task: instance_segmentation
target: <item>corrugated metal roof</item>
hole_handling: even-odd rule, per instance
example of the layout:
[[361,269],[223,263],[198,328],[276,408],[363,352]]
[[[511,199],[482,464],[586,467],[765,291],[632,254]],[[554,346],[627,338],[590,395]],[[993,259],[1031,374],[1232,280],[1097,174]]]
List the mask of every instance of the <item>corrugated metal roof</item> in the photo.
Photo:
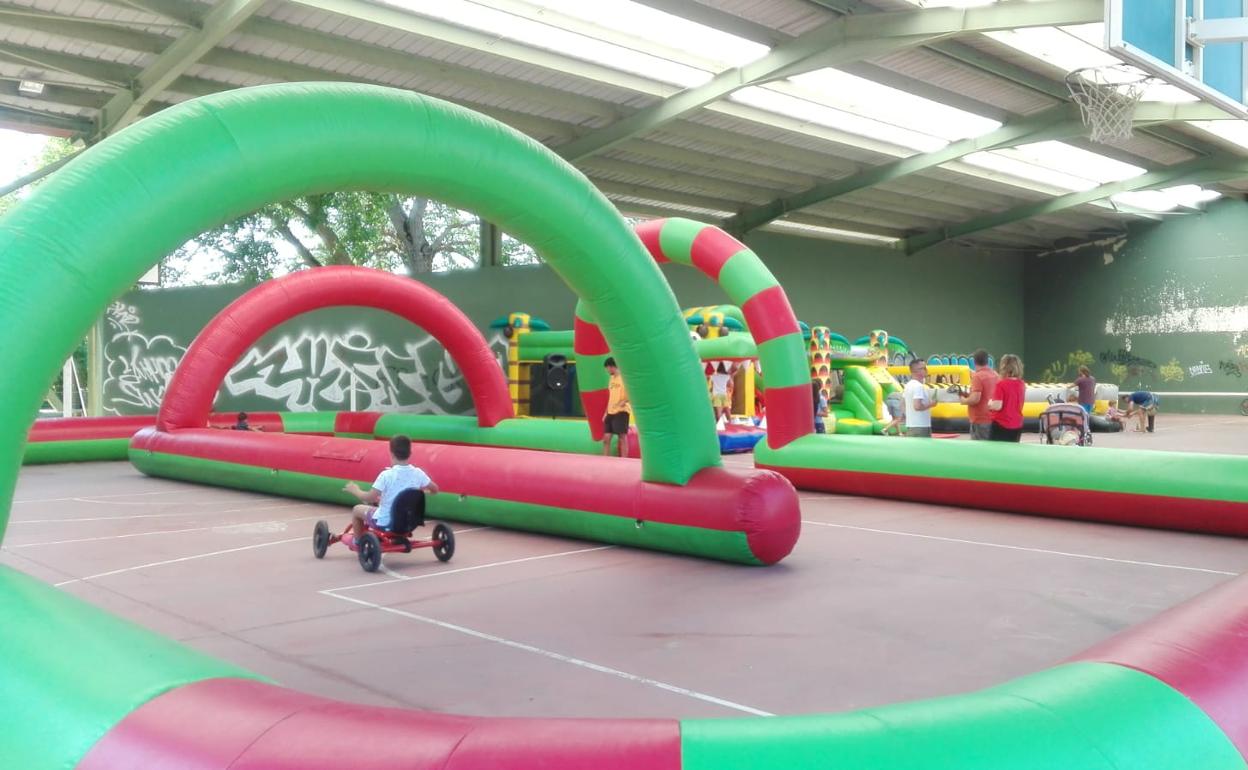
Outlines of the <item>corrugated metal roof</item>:
[[[327,78],[373,82],[417,91],[464,104],[503,119],[543,141],[558,144],[611,123],[659,101],[653,94],[605,83],[586,76],[504,56],[280,0],[272,0],[153,101],[169,104],[217,89],[294,79]],[[615,201],[647,209],[724,216],[895,161],[907,152],[794,119],[771,119],[759,110],[720,103],[659,126],[577,163]],[[72,71],[98,65],[117,82],[127,81],[186,29],[174,20],[124,5],[120,0],[0,0],[0,9],[32,9],[56,16],[109,22],[146,35],[126,39],[144,49],[120,47],[107,26],[79,24],[55,29],[0,21],[0,78],[12,82],[33,73],[70,88],[59,92],[70,104],[28,99],[0,91],[0,108],[40,109],[51,117],[91,119],[112,92],[82,74],[60,74],[12,54],[28,51],[64,56]],[[951,168],[933,168],[835,198],[788,215],[793,222],[897,236],[935,229],[1052,196],[1000,181],[956,162]],[[894,87],[911,85],[926,97],[945,95],[959,107],[1005,119],[1046,109],[1059,101],[1036,90],[927,49],[915,48],[878,57],[854,71],[876,73]],[[964,242],[1034,246],[1135,220],[1131,215],[1087,205],[968,236]],[[698,4],[791,38],[836,18],[834,13],[809,0],[707,0]],[[1141,134],[1102,152],[1123,160],[1163,167],[1195,157],[1190,150],[1152,136]],[[1052,67],[976,34],[959,43],[1049,79],[1061,90]],[[170,14],[201,18],[212,6],[206,3],[169,2]],[[905,0],[872,0],[880,9],[915,10]],[[1179,127],[1197,145],[1219,146],[1216,139]],[[1248,179],[1225,189],[1248,190]]]
[[871,60],[876,65],[952,92],[964,95],[1008,113],[1025,115],[1044,110],[1057,104],[1057,100],[1012,82],[971,67],[925,48],[915,48],[900,51]]

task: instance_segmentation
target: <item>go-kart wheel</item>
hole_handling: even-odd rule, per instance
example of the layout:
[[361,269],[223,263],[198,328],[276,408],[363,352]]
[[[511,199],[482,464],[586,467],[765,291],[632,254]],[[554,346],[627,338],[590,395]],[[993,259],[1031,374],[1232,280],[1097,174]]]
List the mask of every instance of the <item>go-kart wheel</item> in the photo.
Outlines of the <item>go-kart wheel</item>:
[[330,536],[329,528],[326,521],[320,520],[315,524],[313,539],[313,551],[315,558],[322,559],[326,552],[329,544]]
[[433,532],[433,538],[438,544],[433,546],[433,551],[438,560],[443,562],[447,562],[453,557],[455,549],[455,541],[453,532],[449,527],[444,524],[438,523]]
[[360,540],[358,544],[358,557],[361,567],[367,572],[375,572],[381,567],[382,549],[380,539],[373,532],[368,532]]

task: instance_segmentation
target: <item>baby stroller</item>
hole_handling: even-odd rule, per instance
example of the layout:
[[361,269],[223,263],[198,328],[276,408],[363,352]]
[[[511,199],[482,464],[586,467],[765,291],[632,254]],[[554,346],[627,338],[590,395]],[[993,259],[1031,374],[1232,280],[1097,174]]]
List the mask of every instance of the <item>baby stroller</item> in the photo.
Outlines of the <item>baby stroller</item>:
[[1072,403],[1053,403],[1040,414],[1040,431],[1045,444],[1086,446],[1092,444],[1092,436],[1089,416],[1080,405]]

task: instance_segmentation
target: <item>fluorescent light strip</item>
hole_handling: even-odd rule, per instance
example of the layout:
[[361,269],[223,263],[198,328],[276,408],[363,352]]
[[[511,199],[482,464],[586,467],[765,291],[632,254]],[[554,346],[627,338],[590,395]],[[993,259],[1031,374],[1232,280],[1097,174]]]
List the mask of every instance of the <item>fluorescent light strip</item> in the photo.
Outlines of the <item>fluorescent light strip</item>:
[[462,0],[378,0],[388,5],[460,26],[484,32],[517,42],[648,78],[659,82],[688,88],[703,84],[711,79],[713,73],[575,33],[554,26]]
[[776,220],[766,225],[764,229],[769,229],[837,240],[845,240],[879,244],[896,244],[901,239],[893,237],[847,230],[830,227],[805,224],[782,220]]

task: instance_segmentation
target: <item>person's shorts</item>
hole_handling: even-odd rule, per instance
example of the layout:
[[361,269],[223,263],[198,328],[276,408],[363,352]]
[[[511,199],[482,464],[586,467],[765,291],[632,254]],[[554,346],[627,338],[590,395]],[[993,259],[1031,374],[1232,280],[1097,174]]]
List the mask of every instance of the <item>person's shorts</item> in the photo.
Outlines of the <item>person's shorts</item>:
[[970,438],[973,440],[989,440],[990,438],[992,423],[970,423]]
[[1150,393],[1146,393],[1146,400],[1142,403],[1135,400],[1134,393],[1130,401],[1130,405],[1136,408],[1148,410],[1157,408],[1158,398],[1154,395]]
[[374,506],[369,506],[367,511],[364,516],[364,521],[367,526],[373,528],[380,530],[386,530],[389,528],[377,523],[376,518],[378,511],[378,507]]
[[889,416],[893,419],[898,419],[903,417],[904,413],[904,408],[902,403],[897,400],[890,400],[886,399],[884,403],[887,409]]
[[824,422],[821,418],[815,417],[814,429],[817,434],[826,434],[826,427]]
[[718,408],[731,407],[731,400],[728,395],[712,395],[711,402],[713,407]]
[[906,436],[908,437],[931,438],[932,434],[932,429],[929,427],[907,427]]
[[994,441],[1018,443],[1021,439],[1022,428],[1011,429],[994,422],[990,427],[990,440]]
[[623,435],[627,434],[630,420],[630,416],[628,412],[620,412],[606,415],[604,419],[603,426],[604,432],[609,435]]

